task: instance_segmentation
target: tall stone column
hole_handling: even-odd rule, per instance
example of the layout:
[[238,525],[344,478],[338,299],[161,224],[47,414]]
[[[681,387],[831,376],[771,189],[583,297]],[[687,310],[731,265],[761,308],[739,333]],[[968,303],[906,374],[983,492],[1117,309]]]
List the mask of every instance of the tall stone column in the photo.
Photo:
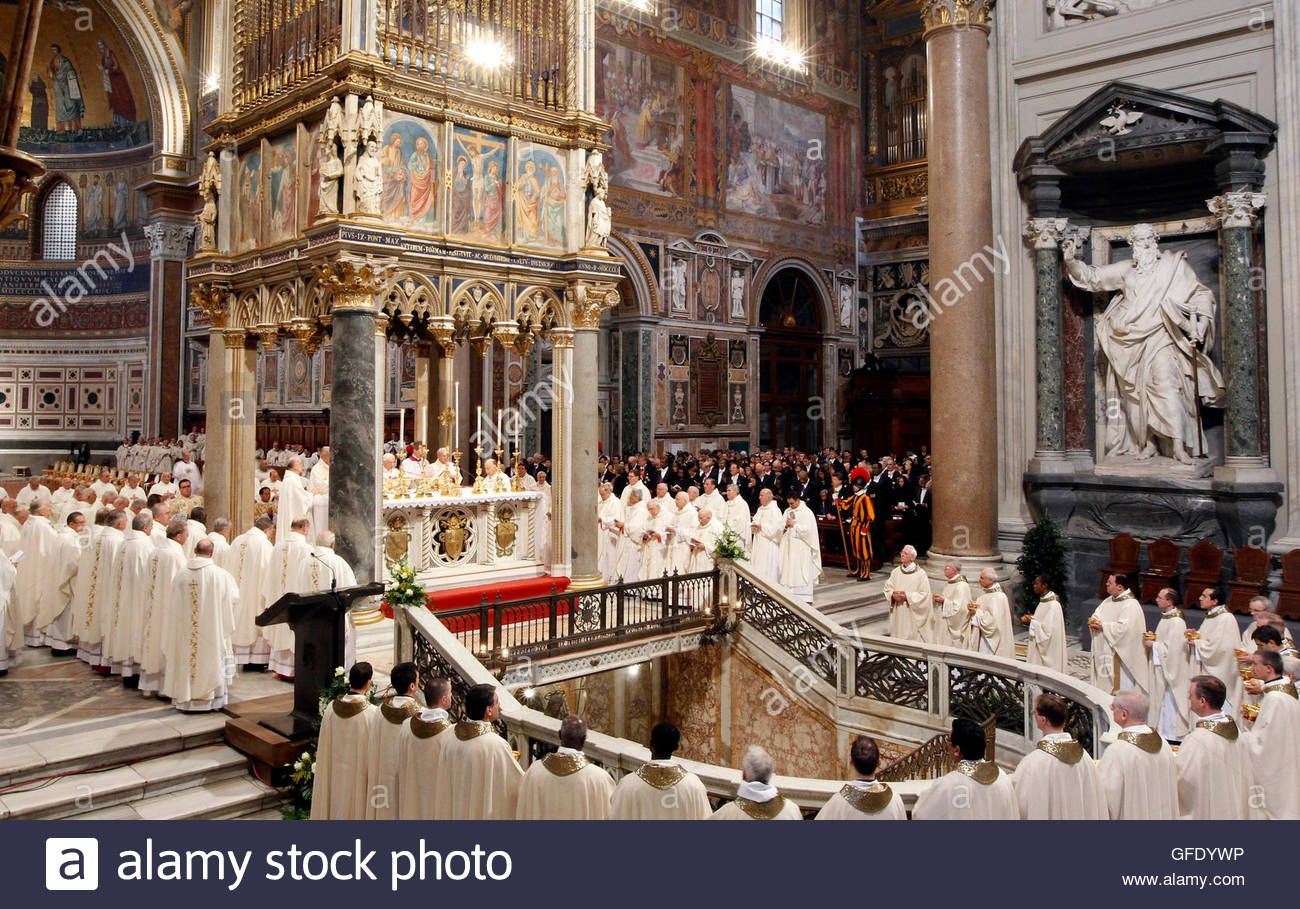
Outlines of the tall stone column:
[[150,278],[149,381],[154,393],[146,398],[146,426],[165,437],[178,437],[181,431],[182,411],[181,385],[184,318],[185,307],[177,302],[184,299],[185,263],[196,227],[191,216],[166,211],[144,226],[150,253]]
[[433,407],[434,383],[435,379],[431,363],[434,347],[430,343],[422,341],[415,344],[415,402],[413,422],[413,438],[422,441],[432,449],[436,449],[437,445],[433,435],[436,424],[431,415]]
[[434,346],[434,392],[431,399],[430,430],[437,442],[429,442],[433,448],[446,447],[453,453],[460,441],[453,436],[455,414],[455,357],[457,345],[449,331],[444,334],[440,333]]
[[[229,517],[241,531],[249,528],[253,522],[255,494],[254,488],[256,437],[256,370],[258,354],[255,337],[242,331],[226,329],[223,336],[227,383],[229,450],[227,474],[229,478]],[[209,507],[209,515],[217,516]]]
[[[995,0],[922,0],[928,61],[929,197],[931,287],[935,292],[930,330],[931,372],[931,448],[935,460],[932,564],[942,564],[944,556],[996,560],[998,460],[995,318],[992,248],[993,237],[988,69],[989,20]],[[979,277],[966,281],[973,265]],[[945,280],[954,291],[939,292]]]
[[1062,309],[1062,259],[1060,244],[1069,222],[1062,218],[1033,218],[1026,223],[1025,238],[1034,254],[1035,279],[1036,363],[1037,397],[1036,452],[1029,469],[1032,473],[1064,473],[1072,470],[1066,456],[1064,398],[1064,361],[1061,353],[1063,340]]
[[552,490],[552,573],[557,576],[566,576],[574,580],[574,550],[572,542],[575,510],[571,501],[574,488],[573,404],[574,394],[574,377],[573,373],[575,333],[571,330],[557,328],[551,332],[552,354],[552,385],[551,402],[552,436],[551,455],[553,475],[550,479]]

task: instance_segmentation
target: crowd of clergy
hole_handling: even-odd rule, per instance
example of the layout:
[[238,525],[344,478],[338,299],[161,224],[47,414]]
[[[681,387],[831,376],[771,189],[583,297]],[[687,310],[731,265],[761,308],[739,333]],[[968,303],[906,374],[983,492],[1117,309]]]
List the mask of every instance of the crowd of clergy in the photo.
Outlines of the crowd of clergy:
[[205,433],[196,431],[180,437],[167,439],[138,437],[134,439],[123,439],[115,450],[114,459],[118,470],[136,473],[160,475],[188,455],[188,461],[201,463],[205,456]]

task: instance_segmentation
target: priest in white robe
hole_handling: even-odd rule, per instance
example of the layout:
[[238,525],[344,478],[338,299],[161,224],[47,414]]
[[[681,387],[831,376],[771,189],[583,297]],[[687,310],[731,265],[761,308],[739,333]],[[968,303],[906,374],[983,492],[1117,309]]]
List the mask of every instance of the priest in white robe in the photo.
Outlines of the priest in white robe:
[[760,747],[750,745],[742,762],[742,781],[739,785],[736,798],[713,813],[712,820],[802,820],[802,815],[796,804],[784,798],[771,782],[774,771],[774,765],[770,754]]
[[1102,601],[1087,622],[1091,633],[1092,659],[1092,683],[1103,691],[1113,693],[1122,689],[1139,691],[1145,696],[1149,696],[1151,684],[1145,647],[1143,643],[1145,631],[1145,616],[1139,603],[1126,586],[1121,575],[1111,574],[1105,580],[1108,597]]
[[[511,491],[511,486],[509,478],[500,468],[495,459],[489,458],[483,462],[482,490],[486,494],[503,494]],[[644,501],[649,496],[642,496]]]
[[1035,724],[1041,735],[1034,749],[1020,761],[1012,778],[1022,820],[1107,820],[1109,816],[1106,798],[1095,764],[1082,746],[1065,729],[1068,718],[1068,707],[1064,699],[1052,693],[1044,693],[1035,698],[1034,713]]
[[742,547],[749,553],[751,542],[751,532],[750,528],[752,518],[748,504],[739,494],[739,487],[733,483],[727,486],[725,507],[716,516],[722,520],[724,527],[731,530]]
[[1300,820],[1300,777],[1297,773],[1296,761],[1300,751],[1300,703],[1295,686],[1282,672],[1282,660],[1280,652],[1260,649],[1252,655],[1253,671],[1252,687],[1262,693],[1258,715],[1249,731],[1243,736],[1250,761],[1252,779],[1262,793],[1261,807],[1267,818],[1275,820]]
[[764,488],[759,491],[759,505],[750,522],[751,539],[750,548],[752,569],[756,576],[772,584],[778,583],[780,562],[779,557],[779,546],[785,529],[781,509],[774,499],[771,489]]
[[[140,664],[138,689],[143,694],[162,694],[166,663],[165,648],[169,626],[171,585],[177,574],[185,565],[184,546],[188,533],[188,525],[184,519],[177,518],[169,522],[165,530],[165,541],[150,557],[148,568],[149,586],[142,603],[142,613],[138,616],[139,626],[135,633],[141,642],[139,660]],[[237,602],[234,607],[237,612],[239,606]]]
[[1200,591],[1199,604],[1206,616],[1193,635],[1189,635],[1192,661],[1199,665],[1201,673],[1215,676],[1224,682],[1228,692],[1225,710],[1234,716],[1242,704],[1242,681],[1236,658],[1236,650],[1240,648],[1240,630],[1235,616],[1219,601],[1220,595],[1216,589],[1207,587]]
[[38,614],[37,623],[43,630],[43,642],[55,656],[69,656],[75,653],[75,636],[72,632],[72,615],[77,582],[77,575],[83,552],[89,542],[88,523],[85,514],[74,508],[68,513],[58,531],[51,562],[53,567],[47,579],[53,594],[42,599],[42,613]]
[[815,516],[806,503],[794,493],[787,497],[788,506],[784,519],[784,528],[779,550],[779,567],[778,582],[791,591],[792,595],[810,605],[813,601],[815,587],[820,581],[823,573],[819,535]]
[[115,673],[126,679],[138,676],[142,643],[137,635],[142,629],[140,615],[144,608],[144,600],[150,591],[148,568],[151,557],[156,553],[149,531],[152,524],[152,513],[146,508],[133,518],[130,530],[126,533],[119,560],[116,602],[112,604],[104,641],[104,653]]
[[879,782],[874,778],[879,764],[879,747],[869,736],[860,736],[853,741],[850,752],[850,767],[853,777],[825,803],[816,816],[815,820],[906,820],[906,814],[901,798],[887,783]]
[[[642,536],[640,580],[654,580],[671,573],[672,565],[671,559],[672,535],[669,531],[672,526],[672,516],[663,509],[658,501],[652,500],[646,505],[647,516]],[[610,501],[618,501],[609,496]]]
[[454,726],[449,717],[452,691],[449,681],[444,678],[432,678],[423,682],[426,703],[432,706],[423,709],[408,721],[399,749],[398,766],[398,815],[401,820],[436,820],[438,784],[441,778],[441,755],[454,736],[451,731]]
[[979,651],[1009,659],[1015,659],[1014,636],[1009,599],[1001,587],[992,568],[986,568],[981,572],[979,580],[982,591],[972,608],[972,624],[979,631]]
[[441,756],[436,805],[438,818],[454,820],[507,820],[516,818],[519,793],[524,773],[515,760],[510,746],[493,725],[501,714],[495,685],[474,685],[466,694],[465,705],[466,720],[456,724],[447,748]]
[[[287,532],[282,537],[278,534],[263,581],[259,615],[278,601],[285,593],[305,593],[300,584],[304,570],[311,559],[312,548],[306,540],[310,522],[305,516],[291,521]],[[293,679],[295,671],[294,634],[287,621],[263,627],[271,651],[269,665],[272,672],[284,679]]]
[[952,647],[969,650],[978,650],[978,628],[972,625],[973,614],[969,608],[973,601],[969,584],[961,572],[961,562],[950,559],[945,565],[944,574],[946,582],[942,592],[933,596],[940,611],[940,621],[936,623],[936,643],[944,643]]
[[253,527],[236,538],[224,560],[224,566],[234,577],[240,590],[240,601],[236,611],[236,623],[232,643],[237,663],[247,666],[254,665],[264,667],[269,663],[270,645],[261,626],[256,625],[256,618],[262,607],[262,593],[267,581],[274,546],[268,536],[274,525],[272,519],[264,515],[256,519]]
[[557,752],[531,764],[522,781],[516,816],[521,820],[608,820],[614,782],[608,771],[589,761],[583,753],[587,731],[586,723],[574,714],[562,720],[559,733],[560,746]]
[[75,486],[72,477],[63,477],[60,482],[60,486],[53,491],[51,498],[51,519],[53,524],[60,525],[66,520],[67,510],[71,504],[77,501]]
[[377,709],[370,703],[368,694],[373,678],[373,668],[367,661],[353,664],[348,672],[349,692],[334,699],[323,711],[315,762],[310,816],[312,820],[364,820],[366,815],[367,767],[371,730],[378,715]]
[[698,510],[698,522],[689,542],[691,553],[688,569],[689,574],[711,571],[715,563],[715,552],[722,529],[721,523],[714,515],[713,511],[707,507]]
[[598,564],[602,580],[607,584],[615,583],[617,576],[618,557],[623,517],[623,509],[620,500],[612,494],[612,484],[607,482],[601,484],[599,492],[600,497],[597,507],[598,535]]
[[319,451],[319,459],[311,465],[306,484],[310,498],[310,513],[309,543],[318,543],[320,534],[326,531],[328,526],[329,487],[330,465],[330,446],[323,446]]
[[671,722],[661,722],[651,730],[650,741],[651,761],[632,773],[626,774],[619,780],[611,800],[610,820],[703,820],[712,814],[705,786],[695,774],[686,769],[672,757],[680,745],[680,731]]
[[1188,680],[1188,703],[1195,721],[1190,731],[1183,738],[1176,756],[1180,813],[1184,820],[1252,820],[1257,813],[1251,808],[1252,784],[1248,751],[1234,719],[1224,712],[1226,689],[1221,680],[1209,675],[1197,675]]
[[696,506],[690,502],[689,496],[683,492],[675,497],[672,515],[673,543],[673,570],[683,574],[688,573],[691,557],[691,548],[689,542],[694,535],[698,522],[698,512]]
[[1019,820],[1020,811],[1015,790],[1010,777],[1000,771],[996,764],[985,760],[986,744],[984,733],[980,725],[966,718],[958,718],[953,721],[949,747],[958,764],[956,769],[935,781],[919,797],[913,809],[914,820]]
[[228,684],[234,669],[230,638],[234,626],[233,611],[239,592],[231,576],[212,562],[213,545],[204,539],[195,549],[195,555],[173,578],[169,593],[164,642],[165,673],[163,694],[171,699],[173,707],[183,712],[202,712],[222,709],[228,701]]
[[39,617],[50,612],[44,601],[54,598],[55,590],[47,581],[53,570],[52,558],[56,547],[56,532],[50,521],[51,507],[48,500],[38,500],[31,505],[29,517],[22,527],[19,544],[23,556],[16,566],[17,584],[15,594],[17,604],[16,617],[24,643],[28,646],[42,646],[44,639]]
[[[1254,631],[1260,626],[1273,624],[1271,620],[1276,617],[1271,600],[1266,596],[1261,596],[1252,597],[1248,604],[1251,620],[1242,633],[1242,642],[1239,648],[1245,652],[1244,657],[1239,657],[1238,662],[1244,665],[1250,665],[1249,656],[1257,649],[1253,637]],[[1292,641],[1291,631],[1282,623],[1281,632],[1287,641]]]
[[16,607],[14,600],[14,593],[16,585],[16,569],[7,557],[0,557],[0,676],[7,675],[9,668],[17,661],[19,652],[22,646],[20,630],[11,614]]
[[[403,781],[399,776],[399,762],[407,721],[421,712],[415,697],[419,684],[418,670],[412,661],[396,664],[390,674],[390,683],[394,694],[380,705],[378,717],[372,723],[367,751],[366,782],[366,820],[398,820]],[[413,784],[418,783],[418,777],[409,781]]]
[[[21,535],[21,526],[16,518],[17,504],[15,498],[7,497],[0,501],[0,547],[6,555],[12,555],[20,549],[18,545]],[[88,515],[88,520],[93,519]]]
[[916,562],[916,549],[908,544],[899,552],[900,565],[893,569],[885,582],[883,590],[886,601],[890,604],[889,623],[889,636],[902,640],[912,640],[930,643],[934,641],[933,626],[933,593],[928,577]]
[[1174,754],[1167,743],[1148,724],[1148,702],[1145,694],[1135,690],[1123,690],[1114,695],[1111,709],[1118,740],[1107,747],[1098,764],[1098,770],[1106,793],[1109,813],[1111,820],[1175,820],[1179,815],[1177,772]]
[[49,503],[52,494],[42,483],[40,477],[32,476],[26,485],[17,492],[15,497],[18,506],[26,508],[31,512],[37,503]]
[[716,516],[721,516],[726,507],[726,501],[713,478],[706,478],[703,482],[704,492],[695,503],[697,509],[707,508]]
[[79,565],[79,573],[85,572],[87,580],[84,594],[79,590],[78,610],[74,615],[74,631],[78,637],[78,657],[104,674],[108,674],[109,666],[103,651],[104,619],[116,595],[111,582],[116,575],[116,562],[124,540],[127,521],[125,512],[114,509],[102,514],[103,528],[91,550],[91,563]]
[[641,500],[639,493],[633,493],[629,498],[629,503],[624,510],[624,516],[616,572],[618,579],[630,583],[639,579],[644,550],[649,514],[647,507]]
[[[302,459],[295,456],[291,458],[282,478],[276,510],[276,542],[283,540],[290,534],[290,525],[299,518],[309,518],[311,507],[311,497],[302,474]],[[304,537],[310,526],[309,522],[304,531]]]
[[1189,649],[1186,637],[1186,625],[1182,612],[1177,606],[1176,591],[1166,587],[1157,594],[1156,603],[1162,611],[1154,633],[1147,634],[1144,641],[1151,658],[1152,700],[1156,715],[1155,729],[1165,740],[1173,742],[1181,741],[1188,731],[1190,722],[1190,713],[1186,695],[1193,673],[1189,659]]
[[621,502],[626,510],[628,506],[630,497],[633,492],[638,494],[641,502],[646,503],[651,497],[649,490],[642,481],[639,470],[628,470],[628,480],[620,496]]
[[220,566],[228,569],[226,560],[230,549],[231,538],[233,533],[233,526],[230,520],[225,518],[215,518],[212,523],[212,529],[206,534],[206,538],[212,541],[214,546],[214,560]]
[[1033,580],[1033,588],[1039,599],[1033,615],[1021,617],[1028,627],[1029,637],[1027,660],[1029,664],[1041,665],[1062,673],[1067,672],[1066,635],[1063,611],[1058,595],[1051,590],[1046,578],[1040,575]]

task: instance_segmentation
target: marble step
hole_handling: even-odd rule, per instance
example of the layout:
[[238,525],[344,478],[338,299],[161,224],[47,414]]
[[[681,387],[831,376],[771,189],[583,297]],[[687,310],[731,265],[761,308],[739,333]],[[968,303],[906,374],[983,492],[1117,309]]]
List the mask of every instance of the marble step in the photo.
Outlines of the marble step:
[[223,744],[199,746],[174,754],[144,759],[106,770],[78,773],[45,781],[32,781],[0,794],[0,818],[54,819],[88,815],[115,809],[126,804],[175,795],[181,797],[195,788],[248,779],[248,759],[241,753]]
[[60,735],[49,735],[21,743],[0,745],[0,791],[20,783],[67,774],[98,767],[116,765],[223,742],[226,716],[220,713],[186,714],[170,709],[165,715],[91,730],[72,730]]
[[170,820],[221,819],[282,819],[279,811],[272,807],[281,803],[284,799],[276,790],[251,777],[240,776],[234,778],[213,782],[207,782],[173,792],[77,816],[73,819]]

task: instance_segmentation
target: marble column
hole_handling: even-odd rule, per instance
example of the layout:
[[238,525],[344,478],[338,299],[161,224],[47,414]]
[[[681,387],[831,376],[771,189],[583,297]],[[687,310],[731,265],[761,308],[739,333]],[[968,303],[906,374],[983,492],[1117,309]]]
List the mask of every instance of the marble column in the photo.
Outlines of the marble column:
[[1069,222],[1062,218],[1033,218],[1026,223],[1025,240],[1034,253],[1035,285],[1037,411],[1035,456],[1030,466],[1030,472],[1071,472],[1071,465],[1066,456],[1062,303],[1062,259],[1060,244]]
[[431,363],[434,347],[428,341],[415,342],[415,403],[412,429],[414,438],[424,443],[436,451],[436,440],[433,436],[433,429],[436,425],[433,414],[434,374]]
[[205,505],[210,518],[229,517],[239,533],[247,530],[252,523],[254,495],[253,489],[256,409],[255,390],[256,347],[249,348],[250,338],[243,330],[215,327],[210,332],[209,341],[204,488]]
[[988,67],[989,22],[994,0],[923,0],[921,6],[928,60],[929,196],[931,287],[936,301],[931,303],[930,343],[931,367],[931,448],[935,460],[932,564],[942,564],[945,557],[997,561],[998,420],[996,363],[993,235]]
[[1225,417],[1225,466],[1231,468],[1261,468],[1265,466],[1261,443],[1258,348],[1259,325],[1257,320],[1253,250],[1254,227],[1266,199],[1265,194],[1252,192],[1230,192],[1207,201],[1207,205],[1220,223],[1220,258],[1224,292],[1221,313],[1224,340],[1223,363],[1227,393]]
[[185,265],[191,242],[197,228],[191,216],[166,212],[142,228],[149,242],[150,271],[149,383],[154,392],[146,398],[146,427],[165,437],[177,437],[181,434],[182,412],[181,379],[185,307],[178,302],[184,299]]
[[552,490],[552,571],[554,575],[574,578],[572,538],[575,512],[572,505],[572,492],[574,488],[573,420],[572,411],[574,392],[574,331],[556,328],[552,332],[552,379],[551,402],[552,436],[551,455],[553,475],[550,479]]
[[434,346],[434,356],[436,360],[435,379],[435,391],[431,399],[432,407],[430,421],[431,432],[436,439],[436,444],[430,443],[434,448],[445,447],[454,450],[458,441],[453,438],[455,375],[455,358],[456,346],[455,342],[447,341]]

